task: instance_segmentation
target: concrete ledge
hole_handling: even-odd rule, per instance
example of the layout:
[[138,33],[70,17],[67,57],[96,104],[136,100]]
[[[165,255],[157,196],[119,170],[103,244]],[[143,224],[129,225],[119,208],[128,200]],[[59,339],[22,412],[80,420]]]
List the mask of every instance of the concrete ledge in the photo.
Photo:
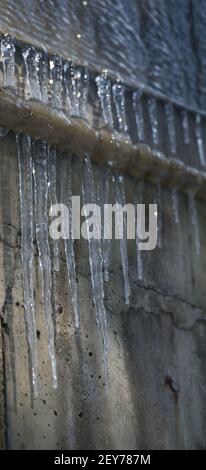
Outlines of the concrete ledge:
[[124,136],[117,133],[113,133],[109,130],[105,128],[99,131],[95,131],[82,119],[65,115],[63,111],[53,108],[35,100],[25,101],[19,98],[13,90],[0,87],[0,126],[10,129],[18,133],[28,133],[35,139],[43,138],[50,144],[55,146],[62,152],[69,151],[81,158],[85,153],[89,153],[94,160],[99,163],[107,163],[113,168],[134,176],[139,179],[142,178],[151,182],[160,184],[169,187],[174,187],[183,192],[193,191],[200,199],[206,199],[206,173],[187,166],[180,161],[170,158],[166,158],[164,154],[160,152],[154,151],[148,146],[143,144],[133,145],[130,141],[126,141]]

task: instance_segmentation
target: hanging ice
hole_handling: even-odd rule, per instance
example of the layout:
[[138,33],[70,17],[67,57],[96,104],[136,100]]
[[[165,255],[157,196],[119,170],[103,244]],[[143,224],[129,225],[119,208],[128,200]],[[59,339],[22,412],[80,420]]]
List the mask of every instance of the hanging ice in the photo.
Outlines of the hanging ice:
[[195,249],[197,255],[200,255],[200,244],[199,229],[197,213],[195,198],[193,192],[189,192],[188,194],[189,202],[189,209],[191,222],[193,230],[194,241]]
[[126,203],[124,185],[124,177],[115,177],[115,188],[116,200],[118,207],[117,211],[118,211],[117,221],[118,225],[118,229],[120,232],[121,228],[122,216],[123,218],[123,236],[120,240],[120,247],[122,267],[124,280],[125,302],[129,306],[130,290],[129,278],[128,265],[127,245],[126,232],[126,225],[127,223],[126,218],[126,214],[122,212],[123,207]]
[[138,90],[136,90],[133,94],[133,107],[135,115],[136,124],[137,128],[137,132],[138,140],[141,141],[145,141],[144,121],[143,111],[141,102],[142,92]]
[[[97,326],[102,339],[103,347],[103,356],[106,380],[108,380],[108,349],[109,345],[106,313],[104,305],[104,299],[103,276],[102,271],[103,263],[101,247],[101,240],[92,238],[89,237],[89,229],[88,216],[86,219],[88,239],[89,257],[91,276],[93,295],[96,317]],[[88,155],[83,162],[82,171],[82,184],[83,200],[84,204],[96,204],[96,196],[92,164]]]
[[41,96],[41,100],[45,103],[47,104],[48,102],[48,92],[49,80],[49,76],[48,59],[46,54],[44,53],[42,53],[40,58],[39,69],[40,90]]
[[25,46],[25,47],[22,52],[23,57],[24,61],[26,74],[25,93],[25,98],[28,99],[32,98],[34,99],[41,100],[40,82],[39,78],[39,74],[40,58],[41,58],[40,54],[36,49],[31,46]]
[[5,86],[7,87],[11,87],[15,88],[16,86],[15,69],[15,48],[14,41],[10,36],[6,34],[1,41],[1,52],[3,64],[4,82]]
[[61,164],[61,199],[63,204],[67,205],[69,212],[69,239],[65,239],[64,242],[66,261],[71,296],[75,322],[75,327],[79,328],[80,324],[79,317],[78,292],[76,277],[76,271],[74,251],[74,243],[72,213],[72,170],[71,155],[64,155]]
[[[144,277],[143,267],[142,256],[142,252],[139,248],[139,238],[138,233],[140,233],[140,229],[138,226],[139,221],[137,219],[136,228],[136,245],[137,265],[137,275],[139,280],[143,281]],[[137,185],[137,194],[135,200],[135,205],[138,204],[142,204],[143,194],[143,181],[139,181]]]
[[202,166],[205,166],[205,154],[203,141],[202,128],[202,120],[200,115],[198,114],[196,114],[196,139],[197,143],[198,151],[200,162]]
[[51,78],[53,86],[52,101],[52,106],[56,107],[61,109],[63,104],[62,98],[63,88],[63,70],[62,61],[58,56],[54,56],[53,60],[50,60],[50,67],[51,65],[50,72]]
[[178,198],[178,194],[176,188],[174,188],[171,190],[172,202],[172,206],[173,210],[174,218],[176,224],[179,224],[179,215]]
[[[111,243],[110,239],[103,238],[102,242],[103,244],[103,258],[104,274],[104,278],[107,283],[109,280],[109,273],[110,253]],[[104,189],[104,204],[108,204],[109,202],[110,183],[111,177],[109,169],[108,171],[103,172],[102,181]],[[109,224],[107,211],[104,216],[104,227],[105,227]]]
[[114,103],[115,105],[118,123],[118,130],[124,134],[128,137],[128,129],[126,119],[125,97],[125,87],[120,82],[116,82],[113,86],[112,88],[113,92]]
[[148,100],[148,110],[149,114],[150,122],[152,133],[152,140],[154,145],[157,145],[159,142],[158,122],[157,107],[157,102],[156,98],[152,97],[151,96]]
[[112,130],[113,128],[113,120],[112,107],[111,86],[111,82],[109,78],[108,77],[106,72],[103,72],[102,75],[96,77],[97,91],[98,96],[100,100],[103,115],[104,123],[110,127]]
[[27,331],[31,362],[32,374],[32,382],[34,394],[36,397],[38,393],[38,369],[37,365],[36,332],[36,324],[34,300],[33,264],[33,259],[34,255],[33,248],[33,184],[32,167],[31,144],[30,138],[26,136],[22,136],[17,138],[18,153],[19,173],[20,200],[21,214],[21,254],[22,268],[23,286],[25,310],[25,315],[27,326]]
[[48,334],[48,345],[51,362],[53,379],[53,387],[57,388],[57,371],[54,340],[54,328],[52,312],[51,293],[52,284],[51,277],[51,265],[49,244],[48,237],[48,217],[47,213],[48,205],[48,189],[47,166],[47,144],[42,140],[34,144],[34,157],[33,168],[35,187],[35,210],[36,232],[36,237],[39,254],[39,261],[42,278],[42,296],[43,306],[46,323]]
[[184,108],[181,112],[182,121],[182,125],[183,133],[184,144],[189,144],[190,142],[190,132],[189,127],[188,114],[187,110],[184,110]]
[[64,67],[65,75],[66,94],[70,102],[71,108],[71,115],[77,116],[82,118],[86,118],[87,112],[88,89],[89,81],[89,76],[86,68],[82,66],[74,66],[71,61],[66,63]]
[[175,154],[176,152],[176,138],[175,121],[174,108],[172,104],[168,102],[168,103],[165,104],[165,108],[167,124],[169,139],[170,149],[171,153]]
[[156,190],[156,195],[157,213],[158,220],[157,227],[157,244],[159,248],[162,248],[162,192],[160,184],[158,184]]
[[98,203],[101,207],[102,225],[102,231],[101,235],[102,239],[102,251],[103,261],[104,279],[107,283],[109,280],[109,264],[110,252],[111,240],[103,235],[107,232],[107,228],[109,224],[109,220],[107,211],[103,211],[106,204],[109,204],[110,185],[111,181],[111,174],[109,169],[101,166],[96,166],[97,173],[98,191]]
[[[48,176],[49,190],[49,194],[50,204],[53,205],[57,204],[57,197],[56,176],[56,149],[54,148],[49,147],[48,150]],[[53,250],[54,265],[54,269],[55,271],[59,271],[59,255],[58,240],[53,240],[52,244]]]
[[84,67],[77,67],[76,71],[77,79],[77,86],[79,102],[79,116],[83,118],[87,118],[87,104],[88,100],[89,80],[89,75],[88,70]]

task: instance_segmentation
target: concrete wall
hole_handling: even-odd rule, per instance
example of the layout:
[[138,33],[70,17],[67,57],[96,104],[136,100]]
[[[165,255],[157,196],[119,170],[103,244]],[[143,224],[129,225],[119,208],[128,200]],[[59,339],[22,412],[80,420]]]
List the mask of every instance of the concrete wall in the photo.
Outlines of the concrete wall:
[[[108,317],[110,346],[109,363],[110,384],[108,394],[105,389],[101,343],[96,326],[89,271],[87,244],[82,240],[75,244],[80,301],[81,333],[75,335],[71,305],[68,299],[67,279],[63,246],[61,252],[61,271],[54,279],[53,295],[56,299],[55,315],[59,386],[57,391],[53,391],[41,299],[41,286],[36,253],[36,291],[40,395],[38,399],[33,398],[30,386],[27,345],[21,275],[20,250],[20,221],[18,187],[18,170],[14,134],[0,139],[1,179],[0,276],[1,323],[4,357],[5,393],[1,395],[0,408],[3,423],[5,410],[6,435],[1,427],[1,442],[5,436],[8,449],[105,449],[109,448],[118,449],[201,449],[206,447],[206,431],[205,400],[206,386],[205,363],[206,358],[205,319],[206,292],[205,287],[206,248],[205,235],[206,223],[206,211],[204,202],[199,201],[197,205],[201,245],[201,254],[198,258],[195,253],[193,236],[189,216],[187,195],[179,195],[180,225],[176,227],[172,210],[170,190],[164,189],[162,196],[163,247],[152,252],[143,252],[144,282],[137,282],[135,242],[128,242],[131,291],[130,307],[125,305],[123,297],[123,282],[118,241],[113,241],[110,271],[110,282],[105,287],[105,304]],[[126,177],[126,192],[128,202],[133,202],[138,186],[135,179]],[[80,173],[79,160],[74,161],[74,194],[80,194]],[[153,202],[156,192],[155,185],[144,184],[144,201]]]

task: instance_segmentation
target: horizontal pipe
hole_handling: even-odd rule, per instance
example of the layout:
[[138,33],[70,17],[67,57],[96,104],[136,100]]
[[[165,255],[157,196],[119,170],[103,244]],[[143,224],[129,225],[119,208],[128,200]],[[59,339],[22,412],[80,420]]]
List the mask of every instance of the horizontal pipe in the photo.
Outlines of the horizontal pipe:
[[91,128],[86,121],[80,118],[68,116],[61,110],[55,109],[40,102],[35,100],[25,101],[19,98],[13,90],[1,87],[0,90],[0,126],[10,129],[17,133],[28,133],[34,139],[44,138],[49,144],[56,146],[59,151],[64,152],[66,151],[71,152],[81,158],[87,153],[97,162],[102,164],[107,163],[110,167],[126,173],[140,179],[144,179],[151,182],[160,184],[164,186],[177,189],[184,192],[193,191],[196,196],[202,199],[206,199],[206,173],[185,165],[183,162],[170,158],[166,158],[163,153],[152,150],[148,145],[142,144],[134,145],[123,136],[117,133],[113,133],[105,128],[98,131]]

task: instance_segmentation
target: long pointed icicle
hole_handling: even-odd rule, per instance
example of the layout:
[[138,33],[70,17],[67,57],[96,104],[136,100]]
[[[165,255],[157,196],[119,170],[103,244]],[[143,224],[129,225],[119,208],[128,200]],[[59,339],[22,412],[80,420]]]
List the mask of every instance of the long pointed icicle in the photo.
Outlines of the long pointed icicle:
[[137,90],[133,93],[133,107],[135,115],[136,124],[137,128],[137,132],[138,140],[144,142],[145,140],[144,120],[143,110],[141,101],[142,93],[141,91]]
[[189,127],[188,112],[187,110],[182,110],[181,112],[182,122],[183,136],[184,144],[189,144],[190,142],[190,131]]
[[[139,280],[143,281],[144,279],[144,275],[142,257],[142,252],[139,248],[139,240],[138,233],[140,233],[140,229],[139,231],[138,226],[139,221],[137,219],[136,230],[136,246],[137,266],[137,275]],[[142,204],[143,196],[143,181],[139,181],[138,183],[137,194],[135,204]]]
[[126,136],[128,137],[128,130],[126,118],[125,96],[125,87],[119,82],[118,82],[113,85],[112,89],[113,91],[113,95],[116,111],[118,123],[118,130]]
[[89,89],[89,73],[86,67],[76,67],[76,73],[77,91],[77,95],[79,102],[79,116],[82,118],[86,118],[87,114],[88,91]]
[[39,262],[42,278],[42,296],[43,306],[48,335],[48,341],[49,353],[51,361],[53,381],[53,387],[57,389],[57,371],[54,340],[54,326],[52,313],[51,290],[52,286],[51,273],[51,263],[48,236],[48,189],[47,166],[47,144],[42,140],[34,144],[34,164],[33,168],[35,187],[35,210],[36,232],[36,236],[39,255]]
[[[111,240],[109,239],[103,238],[103,249],[102,247],[103,253],[103,258],[104,274],[104,278],[107,283],[109,280],[109,274],[110,256]],[[110,183],[111,179],[110,171],[108,170],[103,173],[102,178],[102,182],[104,189],[104,204],[108,204],[109,202]],[[108,224],[108,216],[106,212],[104,215],[104,226],[105,228]]]
[[[56,189],[57,191],[56,182],[56,149],[54,148],[50,148],[49,146],[48,151],[48,175],[49,193],[49,197],[51,205],[53,205],[57,204],[57,194]],[[58,240],[53,240],[53,244],[52,245],[53,249],[54,265],[54,270],[58,272],[60,267],[59,262],[59,255]]]
[[157,102],[156,98],[152,97],[151,96],[148,100],[148,110],[150,121],[151,128],[152,134],[152,140],[154,145],[158,145],[159,141],[158,121],[157,106]]
[[[96,321],[99,332],[102,339],[103,347],[103,358],[106,383],[108,382],[108,357],[109,345],[106,313],[104,303],[104,297],[103,276],[102,269],[103,263],[101,247],[101,239],[89,238],[89,225],[86,218],[88,238],[89,257],[91,276],[94,304],[95,305]],[[83,200],[84,204],[95,204],[97,196],[95,190],[93,170],[90,158],[86,155],[82,168],[82,186]]]
[[8,35],[4,35],[3,39],[1,41],[1,51],[3,63],[4,81],[5,86],[11,87],[15,88],[16,84],[15,71],[15,47],[13,39]]
[[63,104],[62,98],[63,86],[63,73],[62,60],[57,56],[56,55],[53,59],[53,65],[54,65],[51,71],[52,77],[53,88],[52,101],[52,106],[56,107],[61,109]]
[[39,75],[40,60],[41,58],[40,53],[34,48],[30,46],[26,46],[23,50],[22,54],[23,56],[25,66],[26,74],[26,75],[25,98],[28,99],[33,98],[39,100],[41,100],[41,95]]
[[22,269],[23,285],[25,308],[25,315],[27,326],[28,342],[30,351],[32,374],[32,382],[34,394],[36,397],[38,394],[38,375],[37,352],[36,345],[37,341],[36,332],[36,324],[34,298],[33,265],[34,252],[33,249],[33,186],[32,165],[31,142],[30,138],[26,136],[18,137],[17,143],[18,149],[19,177],[20,196],[21,218],[21,253]]
[[61,199],[63,204],[67,205],[69,212],[69,239],[65,239],[64,242],[66,261],[70,290],[73,309],[74,313],[75,327],[79,329],[80,323],[79,316],[78,293],[77,283],[76,278],[76,269],[74,251],[74,242],[72,220],[72,168],[71,155],[64,155],[61,165]]
[[171,153],[175,154],[177,149],[176,146],[176,138],[175,121],[174,108],[172,104],[168,102],[168,103],[165,104],[165,108],[167,124],[169,140],[170,148]]
[[191,222],[193,230],[194,242],[195,249],[196,253],[196,255],[200,256],[200,242],[199,229],[196,204],[194,194],[191,192],[188,193],[189,203],[189,209]]
[[101,235],[102,239],[102,252],[103,262],[104,278],[105,282],[109,282],[109,273],[110,255],[111,241],[109,238],[105,238],[105,233],[107,233],[107,228],[109,224],[108,215],[107,211],[104,211],[104,205],[109,204],[110,185],[111,181],[111,176],[110,169],[106,168],[102,168],[98,165],[96,168],[97,172],[98,192],[98,203],[101,208],[101,212],[102,220],[105,219],[102,223],[102,231]]
[[98,96],[100,100],[101,104],[102,111],[104,123],[110,127],[111,129],[113,128],[113,124],[112,103],[111,86],[111,82],[106,73],[104,72],[103,71],[102,75],[96,77],[97,91]]
[[48,95],[49,77],[49,73],[48,60],[47,56],[43,51],[40,57],[39,70],[40,87],[41,99],[43,102],[47,104],[48,102]]
[[65,80],[66,90],[67,96],[69,100],[71,108],[71,115],[77,116],[85,119],[87,112],[88,89],[89,81],[89,76],[88,72],[86,68],[82,66],[76,66],[71,62],[66,63],[64,67],[65,75]]
[[205,167],[206,163],[204,147],[203,141],[202,128],[202,120],[200,115],[198,114],[196,114],[196,138],[198,150],[200,162],[203,167]]
[[121,212],[124,205],[125,207],[126,202],[124,184],[124,177],[115,177],[115,187],[116,201],[118,205],[118,213],[117,220],[119,232],[120,232],[121,228],[122,216],[123,218],[123,238],[120,239],[120,247],[122,267],[124,280],[125,302],[128,306],[129,304],[130,292],[129,275],[127,247],[126,230],[126,221],[125,214]]

